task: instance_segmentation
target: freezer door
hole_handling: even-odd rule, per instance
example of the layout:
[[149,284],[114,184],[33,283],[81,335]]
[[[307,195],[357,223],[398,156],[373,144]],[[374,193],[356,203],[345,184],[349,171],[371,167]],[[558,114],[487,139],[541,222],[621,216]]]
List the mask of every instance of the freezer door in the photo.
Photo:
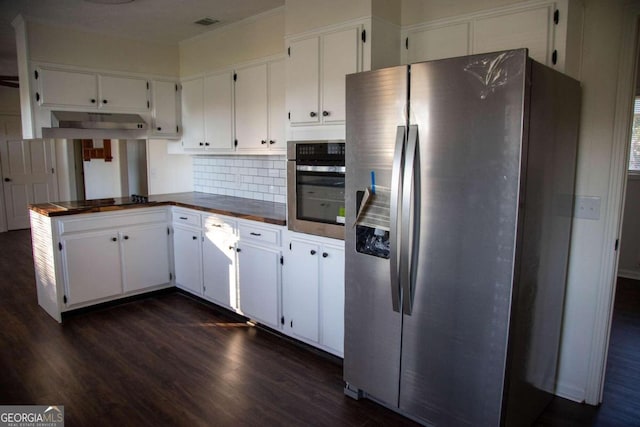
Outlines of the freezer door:
[[519,50],[501,54],[488,54],[415,64],[411,65],[410,122],[417,126],[419,194],[416,200],[419,209],[417,253],[413,265],[416,269],[411,311],[403,318],[400,409],[428,423],[450,426],[495,426],[500,425],[515,250],[525,94],[526,50]]
[[[406,122],[407,82],[407,66],[347,75],[346,146],[345,302],[345,327],[344,378],[350,387],[366,392],[369,396],[396,408],[398,404],[401,334],[400,294],[397,281],[392,287],[390,262],[398,262],[396,255],[388,252],[394,245],[389,246],[391,215],[390,206],[392,173],[396,146],[402,147]],[[369,195],[365,212],[359,221],[359,225],[355,225],[357,208],[368,189]],[[395,161],[397,178],[401,161]]]

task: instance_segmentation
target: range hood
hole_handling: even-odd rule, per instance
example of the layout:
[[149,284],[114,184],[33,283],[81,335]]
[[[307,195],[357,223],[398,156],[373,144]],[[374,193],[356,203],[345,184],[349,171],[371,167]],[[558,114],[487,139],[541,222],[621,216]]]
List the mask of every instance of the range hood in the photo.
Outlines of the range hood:
[[104,113],[92,112],[57,111],[51,111],[51,118],[52,128],[42,128],[42,138],[90,139],[137,139],[146,138],[148,126],[144,119],[138,114]]

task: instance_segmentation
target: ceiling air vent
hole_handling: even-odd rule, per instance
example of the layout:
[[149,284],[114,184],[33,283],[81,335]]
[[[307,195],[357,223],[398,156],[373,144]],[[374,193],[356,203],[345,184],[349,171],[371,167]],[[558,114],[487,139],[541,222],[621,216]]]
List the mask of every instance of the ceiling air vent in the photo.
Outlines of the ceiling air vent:
[[208,17],[204,17],[206,18],[203,18],[194,22],[196,24],[204,26],[209,26],[219,22],[219,20],[210,18]]

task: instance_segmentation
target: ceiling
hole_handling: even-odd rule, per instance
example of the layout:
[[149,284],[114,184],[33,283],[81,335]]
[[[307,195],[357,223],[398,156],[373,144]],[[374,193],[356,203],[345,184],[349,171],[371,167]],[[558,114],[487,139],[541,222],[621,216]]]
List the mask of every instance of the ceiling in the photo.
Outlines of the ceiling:
[[[83,0],[0,0],[0,74],[7,74],[7,70],[15,66],[16,53],[14,32],[11,22],[19,14],[32,21],[119,37],[159,43],[176,44],[180,41],[259,13],[284,5],[284,0],[136,0],[131,3],[119,4],[98,4]],[[206,17],[217,19],[220,23],[206,27],[194,24],[195,21]]]

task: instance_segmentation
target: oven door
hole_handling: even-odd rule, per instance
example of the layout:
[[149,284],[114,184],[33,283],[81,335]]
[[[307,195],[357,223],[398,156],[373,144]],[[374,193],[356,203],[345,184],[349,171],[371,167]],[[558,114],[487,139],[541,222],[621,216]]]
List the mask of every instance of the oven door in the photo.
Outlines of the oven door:
[[288,161],[288,226],[290,230],[339,239],[344,239],[344,210],[345,166],[325,166],[297,165],[295,161]]

